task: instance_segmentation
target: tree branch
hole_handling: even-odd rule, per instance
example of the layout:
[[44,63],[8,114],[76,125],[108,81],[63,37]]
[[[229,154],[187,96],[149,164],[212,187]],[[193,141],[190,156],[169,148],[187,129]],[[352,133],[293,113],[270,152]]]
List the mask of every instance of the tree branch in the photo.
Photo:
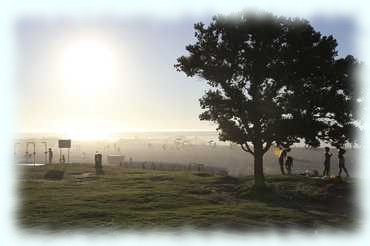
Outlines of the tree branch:
[[272,142],[266,142],[266,145],[263,149],[263,153],[266,153],[270,148],[272,144]]
[[247,141],[245,144],[245,148],[243,144],[240,144],[241,148],[245,151],[251,153],[253,156],[254,154],[254,152],[250,149],[252,148],[248,145]]

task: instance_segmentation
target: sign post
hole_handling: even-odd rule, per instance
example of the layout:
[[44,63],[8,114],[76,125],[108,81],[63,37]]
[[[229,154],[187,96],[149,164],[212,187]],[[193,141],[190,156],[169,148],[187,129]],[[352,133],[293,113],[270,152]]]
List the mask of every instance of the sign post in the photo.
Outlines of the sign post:
[[47,153],[48,155],[47,148],[47,143],[48,142],[44,141],[40,143],[44,144],[45,149],[44,153],[45,157],[45,166],[47,163]]
[[62,150],[63,148],[67,148],[68,150],[67,163],[69,163],[69,157],[71,145],[71,140],[69,139],[62,139],[58,140],[58,146],[60,150],[60,157],[59,159],[61,163],[62,154]]

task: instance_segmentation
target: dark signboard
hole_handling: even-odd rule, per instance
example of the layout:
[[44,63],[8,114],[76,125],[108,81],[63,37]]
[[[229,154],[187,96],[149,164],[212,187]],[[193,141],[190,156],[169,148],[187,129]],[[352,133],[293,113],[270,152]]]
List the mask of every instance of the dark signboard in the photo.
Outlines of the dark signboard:
[[58,147],[61,148],[71,148],[71,140],[69,139],[61,139],[59,140],[58,141]]

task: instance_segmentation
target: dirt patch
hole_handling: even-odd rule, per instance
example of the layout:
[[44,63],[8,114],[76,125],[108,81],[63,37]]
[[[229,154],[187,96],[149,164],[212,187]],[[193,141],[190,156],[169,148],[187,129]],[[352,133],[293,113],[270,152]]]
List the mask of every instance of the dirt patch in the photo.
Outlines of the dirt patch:
[[149,178],[151,179],[149,180],[154,181],[165,181],[174,180],[174,179],[173,177],[163,176],[154,176]]
[[45,173],[44,178],[48,180],[62,180],[64,178],[64,174],[65,172],[61,170],[50,170]]
[[193,175],[201,177],[207,177],[214,176],[212,174],[203,172],[198,172],[200,173],[193,173]]

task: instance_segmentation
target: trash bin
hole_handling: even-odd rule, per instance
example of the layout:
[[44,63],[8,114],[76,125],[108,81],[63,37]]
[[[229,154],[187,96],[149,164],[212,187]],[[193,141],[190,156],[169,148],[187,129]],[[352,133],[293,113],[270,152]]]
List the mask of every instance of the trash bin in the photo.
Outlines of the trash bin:
[[96,153],[95,156],[95,163],[96,175],[102,175],[104,174],[102,166],[102,154],[98,153]]

